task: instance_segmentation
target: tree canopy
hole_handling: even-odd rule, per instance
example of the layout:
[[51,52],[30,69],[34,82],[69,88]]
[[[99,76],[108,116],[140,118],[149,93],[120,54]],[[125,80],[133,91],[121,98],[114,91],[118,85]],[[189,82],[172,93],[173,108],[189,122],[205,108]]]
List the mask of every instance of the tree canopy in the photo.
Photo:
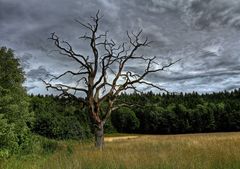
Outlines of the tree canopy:
[[25,89],[22,85],[24,81],[24,74],[20,65],[19,60],[15,58],[12,50],[2,47],[0,50],[0,144],[1,148],[0,152],[0,156],[7,156],[15,152],[23,150],[28,148],[28,144],[30,141],[30,132],[29,127],[32,123],[33,119],[33,114],[29,112],[29,102],[27,94]]

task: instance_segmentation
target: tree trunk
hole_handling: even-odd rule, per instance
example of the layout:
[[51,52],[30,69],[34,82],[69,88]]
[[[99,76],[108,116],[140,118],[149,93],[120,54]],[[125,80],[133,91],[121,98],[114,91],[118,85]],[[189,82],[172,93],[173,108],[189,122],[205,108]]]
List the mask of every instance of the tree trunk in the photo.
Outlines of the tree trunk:
[[103,149],[104,143],[104,130],[103,123],[100,124],[95,127],[95,147],[101,150]]

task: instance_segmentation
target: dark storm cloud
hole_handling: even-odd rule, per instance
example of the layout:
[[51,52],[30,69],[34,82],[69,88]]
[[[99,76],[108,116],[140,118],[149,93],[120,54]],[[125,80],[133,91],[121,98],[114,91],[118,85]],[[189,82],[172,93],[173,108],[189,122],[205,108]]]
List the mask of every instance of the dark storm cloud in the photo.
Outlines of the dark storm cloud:
[[27,77],[33,80],[40,79],[44,79],[48,77],[50,73],[51,72],[49,72],[42,66],[38,67],[37,69],[33,69],[31,70],[27,73]]
[[[61,38],[70,42],[77,51],[88,55],[89,45],[77,39],[82,34],[88,32],[73,20],[77,19],[87,23],[99,8],[104,17],[100,26],[100,31],[104,31],[108,30],[112,38],[117,41],[126,40],[126,30],[138,30],[143,29],[144,35],[154,41],[151,48],[140,51],[148,56],[157,56],[159,61],[163,65],[167,63],[169,56],[173,60],[181,58],[183,59],[168,70],[161,73],[150,76],[149,79],[165,87],[171,91],[193,91],[208,92],[234,88],[239,87],[240,43],[239,33],[240,29],[240,1],[236,0],[136,0],[123,0],[119,1],[109,0],[50,0],[27,0],[23,1],[13,0],[0,0],[0,45],[10,47],[16,51],[16,55],[21,59],[28,78],[26,84],[30,92],[38,93],[45,92],[43,88],[43,84],[39,82],[38,78],[47,78],[47,74],[51,73],[56,75],[70,68],[74,70],[79,66],[68,59],[53,52],[54,47],[52,43],[48,38],[52,32],[56,32]],[[129,68],[136,72],[142,71],[141,66],[132,64]],[[71,79],[61,79],[64,81],[71,81]]]
[[[158,78],[162,80],[171,82],[184,81],[198,79],[202,79],[204,83],[211,82],[216,82],[214,78],[217,78],[222,80],[223,82],[225,78],[230,76],[231,77],[238,75],[240,75],[240,71],[227,71],[221,70],[223,71],[217,71],[201,72],[193,74],[190,73],[188,74],[175,73],[175,75],[173,76],[169,76],[162,74],[164,75],[159,75]],[[156,79],[157,77],[155,74],[154,79]]]
[[191,14],[194,21],[195,26],[196,26],[201,29],[217,27],[217,26],[222,25],[224,26],[227,25],[234,27],[238,29],[240,28],[240,2],[236,0],[227,0],[229,1],[223,0],[196,0],[191,3],[189,10],[190,14]]
[[30,68],[31,62],[30,64],[30,60],[31,60],[33,56],[31,54],[27,53],[19,57],[21,62],[21,65],[25,70]]

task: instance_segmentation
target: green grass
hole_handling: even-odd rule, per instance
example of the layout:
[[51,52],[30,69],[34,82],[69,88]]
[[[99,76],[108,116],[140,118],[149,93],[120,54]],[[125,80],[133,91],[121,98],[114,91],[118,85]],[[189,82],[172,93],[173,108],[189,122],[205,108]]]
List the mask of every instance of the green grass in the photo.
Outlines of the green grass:
[[59,147],[53,154],[43,155],[35,155],[20,157],[11,157],[13,158],[1,162],[0,167],[2,169],[147,169],[217,169],[240,169],[240,133],[213,133],[211,134],[199,134],[177,135],[164,135],[160,136],[154,135],[140,135],[136,138],[132,139],[116,140],[112,142],[106,142],[105,148],[102,152],[97,150],[93,147],[93,143],[85,142],[70,142],[72,143],[61,142]]

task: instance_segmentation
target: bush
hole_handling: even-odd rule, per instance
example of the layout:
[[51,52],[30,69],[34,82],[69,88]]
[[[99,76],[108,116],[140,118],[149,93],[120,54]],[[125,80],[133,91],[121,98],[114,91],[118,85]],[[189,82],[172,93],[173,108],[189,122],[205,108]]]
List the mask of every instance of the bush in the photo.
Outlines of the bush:
[[1,148],[0,153],[0,157],[2,158],[11,156],[9,155],[14,153],[12,152],[16,152],[18,148],[17,135],[14,131],[14,126],[13,124],[9,124],[7,120],[3,116],[3,114],[0,114],[0,146]]

